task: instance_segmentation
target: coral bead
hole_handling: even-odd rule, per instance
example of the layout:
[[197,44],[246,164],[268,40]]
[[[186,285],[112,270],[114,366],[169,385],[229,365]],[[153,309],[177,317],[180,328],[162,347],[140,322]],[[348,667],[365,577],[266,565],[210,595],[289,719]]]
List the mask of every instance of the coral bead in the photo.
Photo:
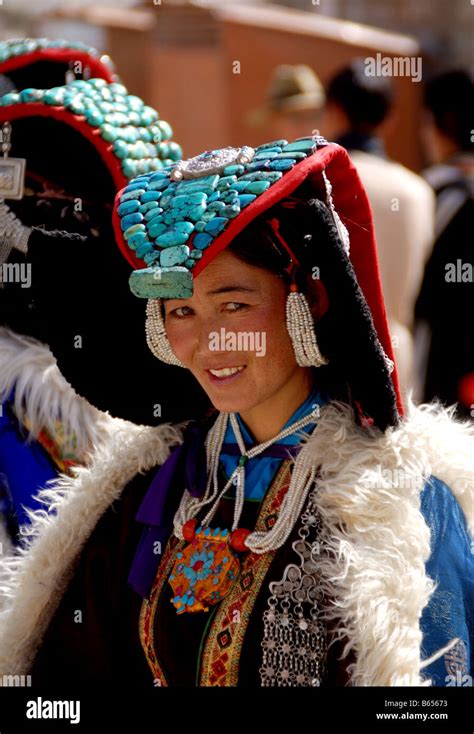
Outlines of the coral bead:
[[183,526],[182,530],[184,539],[189,542],[193,541],[195,537],[195,530],[197,522],[196,517],[186,522]]
[[235,551],[240,552],[246,552],[250,549],[245,545],[245,541],[248,535],[250,535],[250,530],[243,528],[239,528],[232,532],[231,539],[231,546]]

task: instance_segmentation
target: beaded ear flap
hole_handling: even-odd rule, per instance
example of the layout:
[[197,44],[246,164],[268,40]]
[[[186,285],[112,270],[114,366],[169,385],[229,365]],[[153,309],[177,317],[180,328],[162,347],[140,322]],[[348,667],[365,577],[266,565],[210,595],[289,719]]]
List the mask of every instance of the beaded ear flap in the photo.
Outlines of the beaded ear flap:
[[271,219],[270,224],[275,235],[290,257],[290,265],[286,269],[292,281],[286,303],[286,325],[293,347],[297,364],[304,367],[311,366],[318,367],[328,364],[328,360],[322,355],[318,345],[314,328],[314,322],[308,302],[304,293],[300,292],[295,281],[295,270],[300,264],[291,249],[279,233],[279,223],[277,219]]
[[145,325],[147,343],[152,353],[160,360],[168,364],[185,368],[185,365],[177,358],[172,349],[166,334],[165,326],[161,310],[162,299],[159,298],[155,299],[149,299],[147,303],[147,310],[146,327]]

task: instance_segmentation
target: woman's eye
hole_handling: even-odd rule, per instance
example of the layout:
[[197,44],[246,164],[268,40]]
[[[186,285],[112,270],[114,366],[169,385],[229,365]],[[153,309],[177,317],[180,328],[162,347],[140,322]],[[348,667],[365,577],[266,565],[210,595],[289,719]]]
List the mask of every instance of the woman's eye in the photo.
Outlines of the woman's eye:
[[177,318],[182,318],[190,314],[188,313],[193,311],[190,307],[178,307],[178,308],[171,311],[170,311],[169,315],[179,317]]
[[235,311],[240,310],[246,307],[248,305],[243,303],[235,302],[229,302],[225,304],[226,308],[226,310]]

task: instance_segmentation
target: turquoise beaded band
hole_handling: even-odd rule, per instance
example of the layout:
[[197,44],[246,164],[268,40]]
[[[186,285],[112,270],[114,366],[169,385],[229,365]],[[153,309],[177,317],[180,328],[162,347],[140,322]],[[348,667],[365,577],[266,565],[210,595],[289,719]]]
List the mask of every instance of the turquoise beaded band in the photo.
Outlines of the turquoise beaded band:
[[30,88],[17,92],[8,93],[0,97],[0,108],[29,103],[39,103],[47,106],[60,107],[75,115],[82,116],[87,124],[98,131],[103,140],[112,145],[111,151],[119,162],[125,179],[130,179],[138,175],[154,172],[179,161],[182,155],[181,146],[170,140],[173,131],[167,122],[159,119],[157,111],[147,105],[138,97],[128,94],[127,89],[120,83],[108,83],[102,79],[76,80],[66,85],[45,90]]

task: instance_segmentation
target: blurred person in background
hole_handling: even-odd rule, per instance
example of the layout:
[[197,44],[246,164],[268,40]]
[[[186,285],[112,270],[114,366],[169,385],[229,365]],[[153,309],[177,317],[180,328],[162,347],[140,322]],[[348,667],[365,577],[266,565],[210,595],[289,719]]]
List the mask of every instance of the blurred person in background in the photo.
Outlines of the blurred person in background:
[[364,60],[357,57],[330,80],[326,90],[327,102],[321,125],[321,134],[347,148],[365,186],[373,211],[384,295],[403,396],[412,387],[414,379],[413,360],[414,347],[412,333],[414,305],[421,281],[424,266],[433,242],[434,216],[434,195],[421,177],[387,157],[381,134],[388,124],[393,104],[393,89],[391,79],[367,75]]
[[312,68],[306,65],[292,65],[282,64],[275,68],[262,106],[250,112],[248,120],[249,124],[256,127],[265,127],[266,134],[275,139],[285,139],[290,140],[311,134],[313,128],[319,124],[319,116],[324,108],[325,100],[325,94],[324,87]]
[[472,128],[472,103],[474,87],[472,74],[461,70],[446,72],[432,79],[425,89],[425,105],[427,113],[423,138],[426,145],[426,152],[431,165],[423,174],[436,193],[436,220],[434,248],[426,267],[421,289],[416,306],[417,329],[416,336],[422,382],[422,399],[429,401],[436,398],[448,404],[457,403],[458,413],[464,417],[474,417],[474,338],[472,329],[466,325],[466,316],[473,310],[473,273],[474,251],[472,236],[474,172]]

